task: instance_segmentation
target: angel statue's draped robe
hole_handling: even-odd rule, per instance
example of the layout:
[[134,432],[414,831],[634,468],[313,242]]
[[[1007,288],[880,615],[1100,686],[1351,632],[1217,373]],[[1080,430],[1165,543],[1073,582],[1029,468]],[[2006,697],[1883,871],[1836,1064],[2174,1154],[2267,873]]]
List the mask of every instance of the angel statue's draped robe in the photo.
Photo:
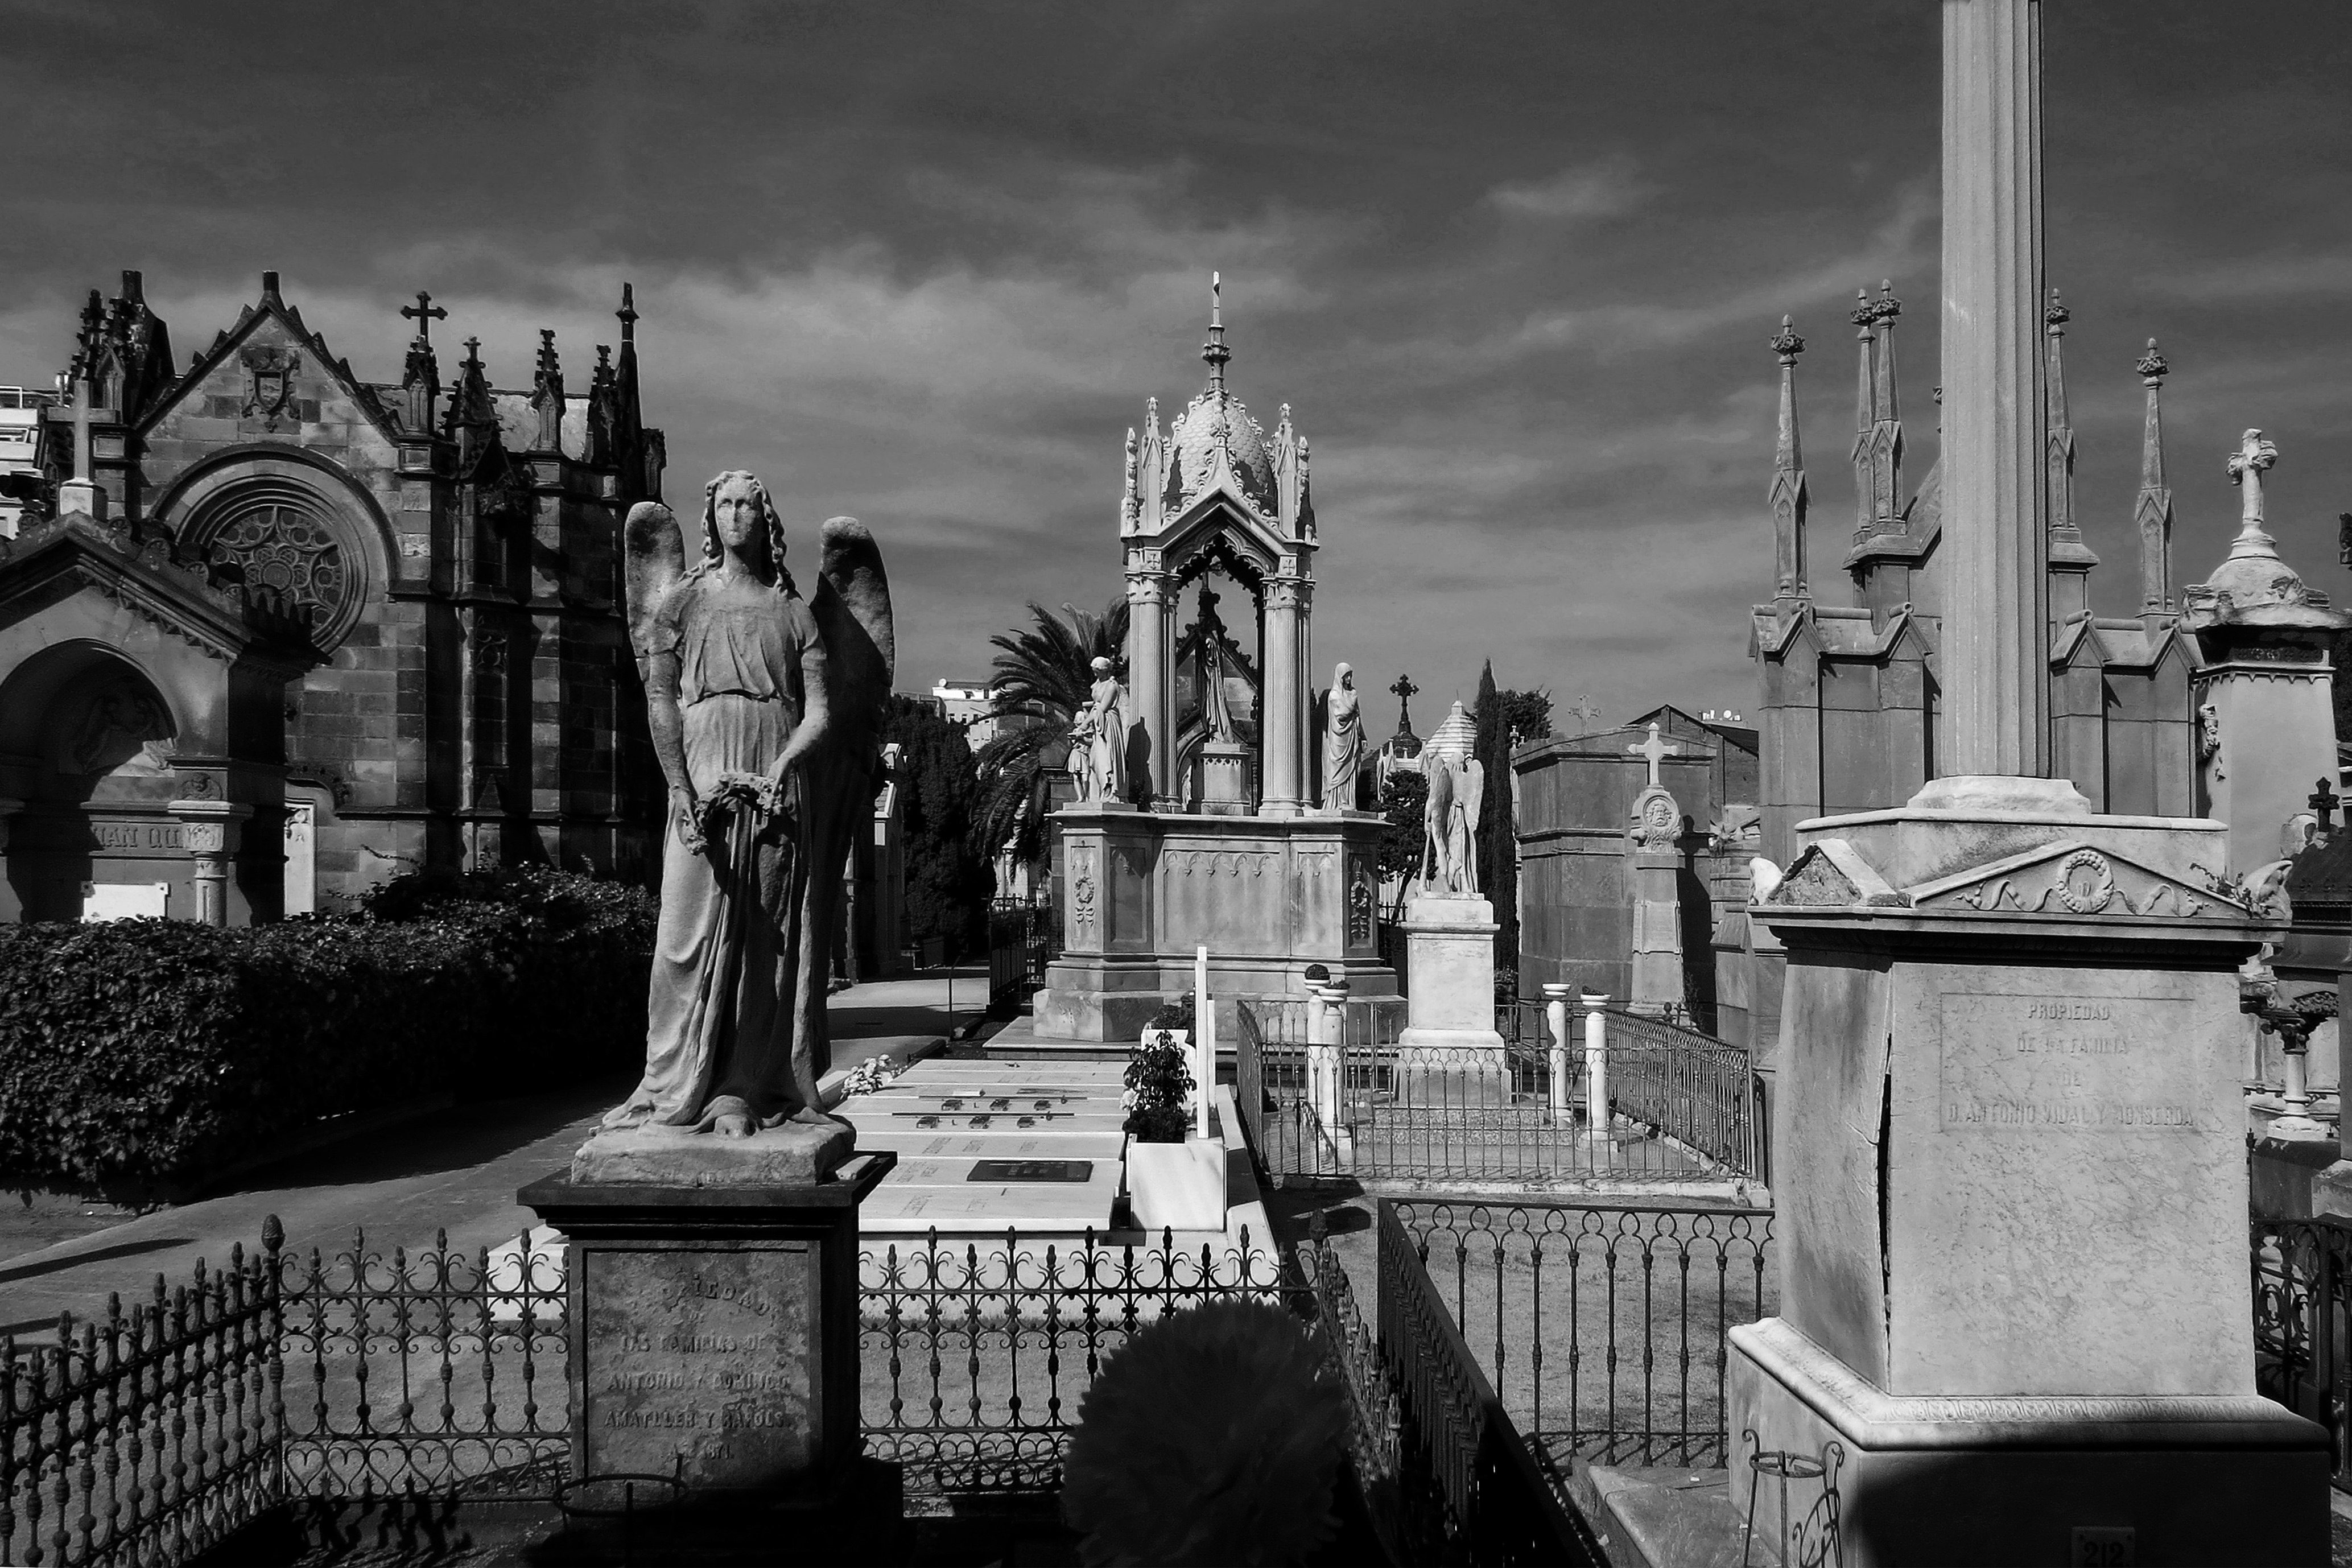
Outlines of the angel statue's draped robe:
[[[812,856],[803,778],[795,769],[772,815],[739,799],[710,813],[703,852],[689,848],[673,820],[666,828],[660,913],[649,998],[646,1072],[637,1090],[606,1118],[606,1125],[708,1123],[728,1100],[740,1100],[757,1123],[771,1124],[796,1108],[794,1058],[802,985],[824,986],[824,973],[803,974],[802,930]],[[762,776],[772,767],[806,709],[805,680],[823,678],[824,650],[807,604],[792,591],[732,592],[715,575],[689,575],[661,597],[648,652],[676,655],[686,766],[698,800],[711,802],[729,775]]]

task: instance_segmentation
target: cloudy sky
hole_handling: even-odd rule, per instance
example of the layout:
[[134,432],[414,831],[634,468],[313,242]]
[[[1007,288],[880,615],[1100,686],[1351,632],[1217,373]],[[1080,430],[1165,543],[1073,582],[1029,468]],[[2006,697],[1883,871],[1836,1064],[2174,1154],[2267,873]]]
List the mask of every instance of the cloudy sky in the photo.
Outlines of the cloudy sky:
[[[425,287],[453,310],[446,336],[479,335],[498,383],[523,385],[541,324],[583,375],[625,278],[637,285],[649,419],[668,429],[675,495],[726,465],[760,470],[799,523],[852,511],[884,541],[900,605],[903,689],[986,671],[986,639],[1033,599],[1095,605],[1120,590],[1115,517],[1122,437],[1151,394],[1171,410],[1199,387],[1208,272],[1224,272],[1234,387],[1268,427],[1286,400],[1313,443],[1321,541],[1316,650],[1377,678],[1409,669],[1435,702],[1473,693],[1478,667],[1621,717],[1659,701],[1753,711],[1743,611],[1769,590],[1772,328],[1789,311],[1812,343],[1801,368],[1820,593],[1843,597],[1832,564],[1851,527],[1852,291],[1889,277],[1906,306],[1901,346],[1915,482],[1934,453],[1937,26],[1928,0],[1662,0],[1658,3],[761,4],[153,5],[5,0],[0,70],[12,156],[0,184],[0,380],[43,384],[66,362],[79,297],[136,267],[184,353],[230,321],[265,268],[364,377],[397,377],[404,299]],[[2060,0],[2045,31],[2050,269],[2068,300],[2080,493],[2103,614],[2130,610],[2141,342],[2158,335],[2176,371],[2166,395],[2184,582],[2224,554],[2237,510],[2221,462],[2247,425],[2277,440],[2272,524],[2294,564],[2341,595],[2333,521],[2352,496],[2352,20],[2341,0]]]

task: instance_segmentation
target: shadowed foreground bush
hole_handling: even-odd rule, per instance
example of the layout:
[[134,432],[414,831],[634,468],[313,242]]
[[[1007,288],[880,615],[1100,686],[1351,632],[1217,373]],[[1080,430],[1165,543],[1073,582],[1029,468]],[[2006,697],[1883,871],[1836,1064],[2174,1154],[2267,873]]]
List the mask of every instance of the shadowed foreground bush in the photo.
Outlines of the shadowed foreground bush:
[[368,913],[227,930],[173,921],[0,925],[0,1184],[146,1194],[190,1186],[338,1113],[386,1107],[435,1091],[479,1096],[575,1080],[640,1058],[656,904],[645,890],[561,872],[528,869],[491,877],[424,872],[396,880],[370,901]]

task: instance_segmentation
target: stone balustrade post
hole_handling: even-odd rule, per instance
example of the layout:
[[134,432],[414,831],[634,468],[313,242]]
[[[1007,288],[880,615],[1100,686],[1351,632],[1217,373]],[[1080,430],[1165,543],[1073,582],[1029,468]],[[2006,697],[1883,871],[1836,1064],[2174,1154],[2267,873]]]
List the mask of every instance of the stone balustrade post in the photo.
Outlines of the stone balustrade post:
[[194,863],[194,880],[199,922],[217,927],[227,925],[229,869],[239,849],[243,823],[254,814],[252,805],[215,798],[179,798],[167,803],[166,810],[182,823],[182,848]]
[[1556,1124],[1565,1124],[1570,1117],[1570,1090],[1572,1076],[1569,1054],[1569,1005],[1577,988],[1563,983],[1546,983],[1541,989],[1546,1001],[1546,1015],[1551,1044],[1549,1053],[1549,1111]]
[[1611,1123],[1609,1107],[1605,1017],[1603,1010],[1610,998],[1606,994],[1584,993],[1580,999],[1586,1011],[1583,1026],[1587,1104],[1588,1136],[1606,1138]]

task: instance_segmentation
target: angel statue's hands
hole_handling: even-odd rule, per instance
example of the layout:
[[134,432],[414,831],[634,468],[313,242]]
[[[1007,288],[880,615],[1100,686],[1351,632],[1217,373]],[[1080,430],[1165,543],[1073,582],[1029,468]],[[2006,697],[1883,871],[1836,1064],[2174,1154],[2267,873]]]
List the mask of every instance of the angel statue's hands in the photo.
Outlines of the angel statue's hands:
[[674,828],[683,844],[692,852],[698,854],[705,849],[705,838],[701,824],[701,806],[690,787],[674,786],[669,790],[669,805]]

